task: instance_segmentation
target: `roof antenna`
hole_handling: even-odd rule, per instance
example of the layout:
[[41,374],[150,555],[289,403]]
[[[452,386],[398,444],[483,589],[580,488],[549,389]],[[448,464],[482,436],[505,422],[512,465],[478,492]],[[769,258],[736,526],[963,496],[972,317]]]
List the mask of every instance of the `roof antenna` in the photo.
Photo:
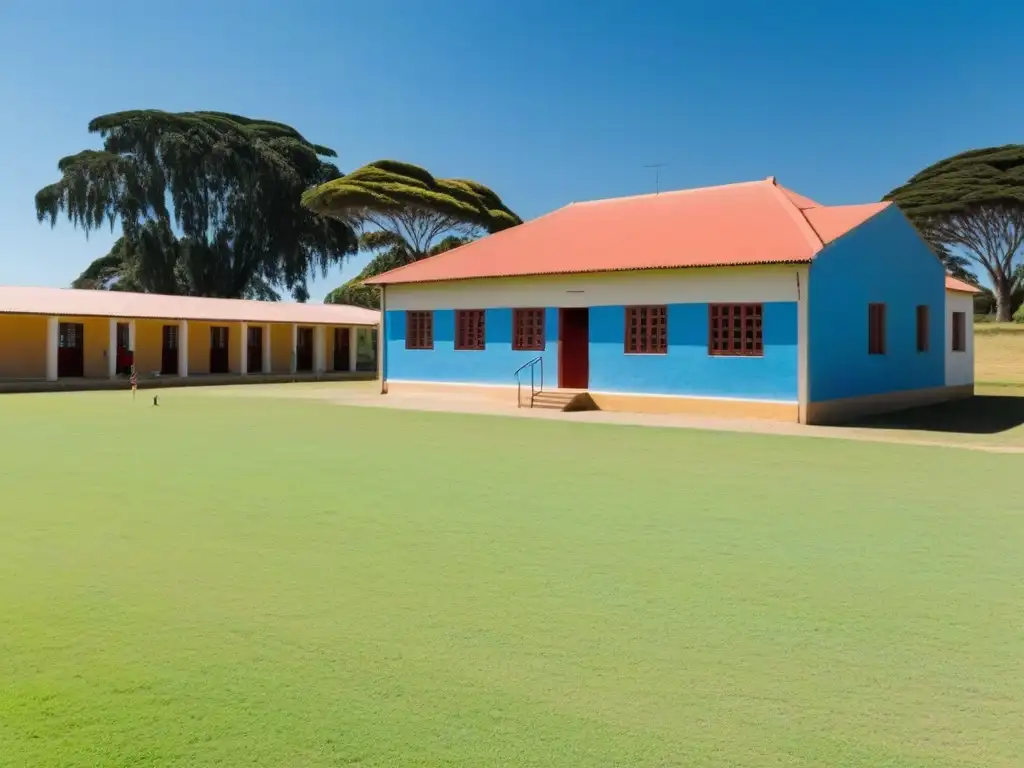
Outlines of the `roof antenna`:
[[655,195],[660,194],[660,169],[667,166],[667,163],[655,163],[643,166],[646,168],[654,169],[655,173],[656,190]]

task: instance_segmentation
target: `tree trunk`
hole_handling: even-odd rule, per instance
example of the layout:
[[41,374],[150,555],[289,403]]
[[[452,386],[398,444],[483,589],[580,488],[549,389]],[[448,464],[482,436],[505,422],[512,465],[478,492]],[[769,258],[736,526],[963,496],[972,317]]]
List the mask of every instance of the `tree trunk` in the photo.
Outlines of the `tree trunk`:
[[1011,322],[1013,310],[1012,303],[1012,286],[1009,281],[1001,280],[994,281],[994,292],[996,300],[996,322]]

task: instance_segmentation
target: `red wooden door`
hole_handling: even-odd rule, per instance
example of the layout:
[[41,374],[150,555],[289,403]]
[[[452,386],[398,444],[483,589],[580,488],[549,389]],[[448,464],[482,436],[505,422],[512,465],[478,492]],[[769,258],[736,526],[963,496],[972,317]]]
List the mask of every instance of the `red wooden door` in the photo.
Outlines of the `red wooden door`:
[[75,377],[84,377],[84,326],[80,323],[59,323],[58,355],[58,378]]
[[559,387],[577,389],[586,389],[589,385],[589,308],[564,308],[560,310],[559,333]]
[[247,369],[248,373],[261,373],[263,362],[263,328],[259,326],[247,327]]
[[229,326],[211,326],[210,331],[210,360],[209,373],[214,374],[226,374],[230,372],[229,363]]
[[314,332],[312,327],[300,327],[297,329],[296,346],[296,370],[299,372],[311,372],[313,369]]
[[178,350],[179,342],[179,327],[176,325],[164,325],[162,331],[162,340],[161,375],[175,376],[178,375],[178,368],[179,354]]
[[350,332],[348,328],[334,328],[334,364],[333,369],[336,371],[349,371],[350,337]]

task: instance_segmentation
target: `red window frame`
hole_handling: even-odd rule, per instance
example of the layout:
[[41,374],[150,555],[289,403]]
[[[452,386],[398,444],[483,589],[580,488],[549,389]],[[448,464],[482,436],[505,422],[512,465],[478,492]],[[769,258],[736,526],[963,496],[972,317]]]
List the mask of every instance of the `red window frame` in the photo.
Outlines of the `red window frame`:
[[967,352],[967,339],[966,312],[952,312],[951,352]]
[[544,351],[546,346],[545,329],[545,310],[541,308],[519,308],[513,310],[513,350],[522,351]]
[[886,355],[886,305],[882,303],[870,303],[868,307],[868,355]]
[[709,309],[709,322],[708,353],[712,356],[727,356],[760,357],[764,355],[763,330],[763,304],[710,304]]
[[426,350],[433,349],[433,311],[406,311],[406,349],[415,350]]
[[624,346],[626,354],[667,354],[667,305],[655,305],[653,306],[632,306],[626,308]]
[[478,351],[485,349],[485,310],[456,310],[456,327],[455,350]]
[[928,305],[918,305],[916,309],[916,343],[917,351],[922,353],[929,351],[930,343],[930,326],[929,309]]

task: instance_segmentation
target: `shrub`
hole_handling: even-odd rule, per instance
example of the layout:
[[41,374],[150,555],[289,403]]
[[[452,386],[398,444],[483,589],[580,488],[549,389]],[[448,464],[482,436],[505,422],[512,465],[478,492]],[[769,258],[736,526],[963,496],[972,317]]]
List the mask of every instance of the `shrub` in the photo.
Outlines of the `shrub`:
[[1022,304],[1015,312],[1012,317],[1013,322],[1016,323],[1024,324],[1024,304]]

